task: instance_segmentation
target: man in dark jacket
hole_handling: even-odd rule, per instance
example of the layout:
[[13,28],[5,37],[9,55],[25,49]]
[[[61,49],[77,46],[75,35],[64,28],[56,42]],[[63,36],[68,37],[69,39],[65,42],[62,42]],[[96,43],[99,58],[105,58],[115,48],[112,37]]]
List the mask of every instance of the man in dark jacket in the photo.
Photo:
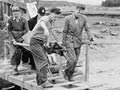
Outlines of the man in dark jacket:
[[64,75],[65,73],[64,78],[70,81],[72,80],[73,75],[75,68],[76,65],[80,54],[80,52],[82,41],[82,34],[83,30],[85,30],[88,36],[90,41],[94,40],[93,39],[90,32],[87,21],[85,16],[79,13],[84,9],[85,9],[85,7],[77,6],[76,9],[73,14],[66,17],[64,26],[63,35],[63,41],[62,39],[63,46],[65,46],[67,50],[68,50],[67,55],[69,59],[68,59],[66,68],[64,73]]

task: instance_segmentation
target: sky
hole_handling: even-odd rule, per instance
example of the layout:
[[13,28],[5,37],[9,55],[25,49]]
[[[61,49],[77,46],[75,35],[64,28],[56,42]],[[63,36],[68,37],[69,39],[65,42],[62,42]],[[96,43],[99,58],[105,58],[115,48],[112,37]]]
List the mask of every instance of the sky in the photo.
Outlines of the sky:
[[[96,5],[101,5],[101,2],[105,0],[54,0],[57,1],[65,1],[74,2],[78,3],[83,4]],[[54,1],[52,0],[47,0],[50,1]]]
[[67,0],[67,1],[79,3],[84,4],[96,5],[100,5],[103,0]]

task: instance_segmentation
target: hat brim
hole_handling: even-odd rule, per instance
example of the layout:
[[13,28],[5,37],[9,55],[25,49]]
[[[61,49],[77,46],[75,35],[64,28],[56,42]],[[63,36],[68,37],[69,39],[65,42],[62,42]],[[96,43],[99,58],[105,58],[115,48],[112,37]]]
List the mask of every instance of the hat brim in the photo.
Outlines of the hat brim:
[[60,13],[62,12],[59,11],[55,12],[55,14],[62,14]]

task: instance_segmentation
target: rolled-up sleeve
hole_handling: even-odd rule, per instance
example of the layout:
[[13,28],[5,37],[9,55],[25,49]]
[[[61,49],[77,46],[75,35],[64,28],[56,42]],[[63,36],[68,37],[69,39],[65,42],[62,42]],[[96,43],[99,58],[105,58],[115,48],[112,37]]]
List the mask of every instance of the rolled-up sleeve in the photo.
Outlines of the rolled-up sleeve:
[[65,18],[64,28],[63,31],[63,36],[62,43],[65,47],[66,40],[66,38],[69,28],[69,19],[67,18]]

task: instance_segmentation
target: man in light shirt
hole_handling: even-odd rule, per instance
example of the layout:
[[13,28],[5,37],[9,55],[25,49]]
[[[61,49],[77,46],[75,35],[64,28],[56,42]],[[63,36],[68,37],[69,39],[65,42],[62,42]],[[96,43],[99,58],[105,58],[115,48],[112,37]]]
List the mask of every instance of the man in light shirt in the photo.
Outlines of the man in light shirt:
[[44,46],[49,44],[48,38],[49,38],[51,27],[51,23],[54,19],[57,14],[59,14],[61,13],[54,8],[50,9],[50,14],[47,16],[42,15],[45,13],[45,8],[43,7],[41,7],[41,12],[40,14],[41,18],[40,18],[35,26],[32,31],[33,31],[33,35],[30,42],[30,48],[33,55],[36,67],[37,73],[36,80],[37,78],[37,84],[43,86],[44,88],[53,87],[53,86],[47,79],[47,72],[48,62],[48,58],[46,54],[46,50],[45,50]]

